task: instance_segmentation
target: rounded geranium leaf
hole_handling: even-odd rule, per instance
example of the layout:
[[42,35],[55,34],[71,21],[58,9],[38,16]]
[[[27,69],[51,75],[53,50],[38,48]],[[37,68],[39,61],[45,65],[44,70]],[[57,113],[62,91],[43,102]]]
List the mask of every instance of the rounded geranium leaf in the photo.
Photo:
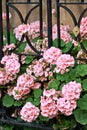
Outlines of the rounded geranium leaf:
[[14,100],[12,96],[6,95],[5,95],[2,100],[3,104],[3,106],[7,107],[11,107],[14,103]]
[[87,123],[87,110],[76,109],[74,112],[74,115],[77,122],[83,125],[86,125]]

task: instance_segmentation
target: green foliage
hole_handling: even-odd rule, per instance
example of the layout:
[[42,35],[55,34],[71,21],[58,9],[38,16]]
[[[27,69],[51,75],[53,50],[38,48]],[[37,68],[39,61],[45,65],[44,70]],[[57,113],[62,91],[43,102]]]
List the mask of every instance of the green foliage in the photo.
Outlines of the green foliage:
[[3,130],[13,130],[14,126],[10,124],[7,124],[3,125]]
[[[60,46],[63,53],[67,53],[73,46],[72,42],[65,43],[61,38],[60,42]],[[55,39],[53,42],[53,46],[58,48],[59,44],[58,46],[59,42],[58,44],[58,39]]]
[[55,130],[59,130],[57,129],[62,130],[71,130],[76,127],[76,123],[74,119],[70,118],[70,120],[65,118],[66,117],[62,117],[60,120],[62,121],[59,122],[58,120],[57,122],[53,124],[53,129]]
[[48,122],[49,120],[49,118],[47,117],[43,117],[41,114],[39,117],[40,122]]
[[84,39],[82,42],[83,46],[84,44],[85,49],[87,49],[87,40]]
[[23,101],[19,100],[18,101],[14,101],[14,106],[18,106],[18,107],[22,105],[23,103]]
[[63,54],[64,53],[67,53],[72,47],[72,45],[73,47],[72,42],[70,42],[66,44],[65,45],[62,49]]
[[54,80],[49,84],[48,89],[50,89],[55,88],[53,89],[58,90],[60,82],[61,81],[55,80]]
[[24,127],[24,130],[38,130],[38,128],[34,128]]
[[78,100],[78,104],[79,108],[83,110],[87,110],[87,95],[86,93],[83,97]]
[[33,90],[33,91],[28,97],[26,101],[26,102],[30,102],[36,106],[39,106],[40,104],[40,98],[42,94],[42,89],[37,89]]
[[24,52],[24,50],[27,44],[28,43],[24,42],[16,49],[18,53]]
[[30,64],[33,60],[35,57],[33,56],[26,56],[25,62],[26,64]]
[[38,88],[40,89],[35,89],[33,92],[35,98],[40,97],[41,97],[42,93],[43,93],[42,89]]
[[82,125],[87,125],[87,110],[82,110],[79,108],[74,111],[75,120]]
[[[10,39],[10,43],[12,43],[16,44],[17,42],[17,40],[14,33],[13,34],[13,30],[10,30],[10,35],[11,35]],[[7,32],[4,32],[4,35],[6,39],[4,42],[4,45],[8,44],[7,43]]]
[[86,91],[87,91],[87,79],[85,79],[83,80],[83,84],[82,87],[83,85],[83,90]]
[[43,92],[42,93],[42,89],[35,89],[33,92],[34,98],[33,102],[34,100],[33,104],[36,106],[39,106],[40,104],[40,98]]
[[87,64],[80,64],[75,68],[77,76],[81,76],[82,77],[87,75]]
[[6,94],[3,98],[2,100],[3,104],[3,106],[7,107],[11,107],[14,103],[14,101],[13,97]]

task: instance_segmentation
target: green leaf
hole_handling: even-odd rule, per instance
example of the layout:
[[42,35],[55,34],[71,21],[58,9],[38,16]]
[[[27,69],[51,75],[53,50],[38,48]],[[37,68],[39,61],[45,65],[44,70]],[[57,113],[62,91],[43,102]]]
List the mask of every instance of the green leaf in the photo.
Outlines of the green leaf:
[[87,130],[87,125],[83,125],[85,126],[82,126],[82,130]]
[[19,76],[26,72],[26,68],[28,68],[28,64],[23,64],[25,65],[21,66],[20,71],[18,74],[18,76]]
[[70,75],[68,74],[70,73],[66,73],[64,74],[58,74],[56,78],[59,82],[59,80],[62,81],[69,82],[71,79]]
[[87,110],[87,94],[83,96],[83,97],[78,100],[78,106],[81,108],[79,109],[86,110]]
[[[59,45],[58,40],[59,39],[55,39],[53,42],[53,46],[58,48],[58,43]],[[63,47],[67,44],[61,39],[60,41],[61,45],[59,46]]]
[[38,127],[37,129],[35,128],[24,127],[24,130],[38,130]]
[[37,37],[32,40],[33,43],[37,43],[38,39],[41,43],[42,44],[43,43],[42,39],[39,38],[41,37]]
[[40,89],[36,89],[33,91],[34,97],[35,98],[41,97],[42,93],[42,89],[38,88]]
[[38,98],[34,98],[34,102],[32,103],[36,106],[39,106],[40,104],[40,97]]
[[63,54],[64,53],[67,53],[73,45],[72,46],[72,42],[70,42],[66,44],[65,45],[62,49]]
[[60,82],[61,81],[55,80],[53,81],[52,81],[48,87],[48,89],[50,89],[55,88],[53,89],[58,90]]
[[26,102],[30,102],[33,103],[34,102],[32,97],[28,97],[26,101]]
[[87,48],[87,40],[83,40],[82,43],[84,46],[86,50]]
[[43,121],[48,122],[49,120],[49,118],[47,117],[43,117],[41,114],[39,117],[40,121]]
[[55,39],[53,42],[53,46],[58,48],[58,39]]
[[14,106],[21,106],[23,103],[23,101],[19,101],[21,100],[17,101],[14,102]]
[[59,130],[57,129],[62,130],[71,130],[76,127],[76,123],[74,119],[72,118],[68,119],[64,117],[61,117],[61,123],[59,122],[55,122],[55,124],[53,124],[53,129],[55,130]]
[[7,107],[11,107],[14,103],[14,100],[12,96],[6,95],[5,95],[2,100],[3,104],[3,106]]
[[87,123],[87,110],[82,110],[78,108],[78,109],[75,110],[74,113],[75,118],[77,122],[83,125],[86,125]]
[[34,57],[35,56],[26,56],[25,63],[28,64],[29,64],[33,61]]
[[24,50],[27,44],[28,43],[24,42],[17,48],[17,52],[19,53],[24,52]]
[[3,126],[3,130],[13,130],[14,126],[9,124],[10,125],[6,124],[4,125]]
[[87,79],[85,79],[83,80],[83,84],[82,87],[83,85],[83,90],[86,91],[87,91]]
[[77,75],[82,77],[87,75],[87,64],[79,64],[76,68],[76,73]]

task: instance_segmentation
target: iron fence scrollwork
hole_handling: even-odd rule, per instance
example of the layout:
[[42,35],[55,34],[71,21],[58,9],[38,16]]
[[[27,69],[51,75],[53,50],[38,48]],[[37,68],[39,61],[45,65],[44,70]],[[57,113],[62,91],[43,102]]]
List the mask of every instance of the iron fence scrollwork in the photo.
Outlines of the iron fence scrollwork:
[[[10,43],[10,27],[9,12],[9,8],[12,8],[18,15],[20,19],[21,23],[27,24],[28,20],[28,19],[30,15],[34,10],[35,9],[38,7],[39,7],[39,11],[40,27],[40,36],[42,39],[43,35],[42,37],[43,27],[43,17],[42,13],[43,15],[42,9],[43,5],[42,4],[42,0],[40,0],[37,2],[32,2],[32,0],[27,0],[27,2],[9,2],[9,0],[6,0],[6,10],[7,18],[6,23],[7,21],[7,41],[9,45]],[[55,0],[56,4],[57,20],[56,18],[57,22],[57,25],[58,29],[57,27],[58,32],[57,30],[58,40],[58,47],[61,48],[60,33],[60,21],[61,23],[60,19],[61,15],[60,17],[60,8],[62,8],[70,15],[75,26],[76,26],[80,27],[80,23],[82,18],[87,11],[87,8],[83,10],[83,11],[80,16],[78,22],[73,12],[66,6],[67,4],[70,5],[77,5],[81,4],[82,5],[86,5],[87,3],[83,0],[80,1],[82,2],[61,2],[61,0]],[[6,112],[3,107],[1,107],[0,112],[0,122],[6,123],[10,124],[10,123],[15,125],[26,126],[34,128],[49,130],[54,130],[50,127],[32,124],[31,123],[17,122],[16,120],[12,120],[12,119],[6,116]],[[50,48],[52,45],[52,0],[47,0],[47,16],[48,32],[48,47]],[[2,0],[0,0],[0,60],[2,59],[3,55],[2,49],[3,47],[3,30],[2,13]],[[23,17],[20,11],[16,8],[15,4],[25,4],[30,5],[31,3],[31,5],[35,4],[35,5],[32,9],[31,8],[28,12],[25,18],[25,20]],[[25,37],[26,39],[26,40],[33,51],[35,51],[39,56],[41,52],[40,52],[33,46],[32,45],[30,41],[30,40],[27,35],[23,35],[20,42],[18,43],[16,48],[14,49],[12,50],[15,51],[15,49],[21,45],[21,44]],[[87,51],[82,43],[80,43],[82,49],[87,55]],[[81,40],[80,37],[80,35],[79,35],[75,38]],[[73,47],[72,47],[70,51],[71,51]]]

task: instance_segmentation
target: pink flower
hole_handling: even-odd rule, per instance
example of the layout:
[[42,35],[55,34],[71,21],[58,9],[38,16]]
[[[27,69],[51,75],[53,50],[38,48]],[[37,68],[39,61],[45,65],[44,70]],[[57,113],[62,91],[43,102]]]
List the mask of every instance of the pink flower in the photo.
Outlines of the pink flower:
[[57,65],[54,71],[57,73],[60,72],[62,74],[63,74],[68,71],[69,71],[68,67],[73,67],[75,62],[73,57],[71,55],[67,54],[62,54],[57,60],[56,65]]
[[56,91],[54,90],[56,89],[51,89],[49,90],[44,90],[43,93],[43,97],[42,95],[41,99],[40,103],[41,101],[41,107],[40,105],[41,110],[41,114],[42,116],[51,118],[56,117],[58,113],[57,104],[56,104],[58,96],[58,92]]
[[54,9],[52,9],[52,14],[55,14],[56,10]]
[[87,38],[87,17],[83,17],[80,24],[80,34],[82,38]]
[[75,100],[79,99],[81,91],[82,91],[82,87],[80,83],[76,83],[76,81],[72,81],[67,84],[63,86],[62,90],[62,94],[65,99],[70,100]]
[[9,83],[8,75],[4,72],[2,71],[0,71],[0,85],[4,85],[8,83]]
[[[60,25],[60,36],[63,41],[66,42],[66,43],[71,41],[72,39],[69,33],[70,28],[69,25]],[[52,29],[53,30],[52,34],[53,32],[53,40],[57,39],[58,38],[57,29],[57,24],[55,24]]]
[[[2,19],[5,20],[7,19],[7,16],[5,12],[3,12],[2,15]],[[12,16],[10,12],[9,11],[9,20]]]
[[[30,28],[29,24],[22,24],[20,25],[14,29],[14,33],[16,37],[20,42],[21,39],[23,34],[28,33],[28,32]],[[24,39],[24,41],[25,41],[25,40]]]
[[56,93],[55,89],[52,89],[48,90],[44,90],[43,92],[43,96],[50,97],[55,95]]
[[44,98],[46,97],[41,97],[41,108],[40,106],[41,110],[41,115],[45,117],[53,118],[53,117],[57,116],[58,111],[57,106],[55,101],[50,98],[52,97]]
[[[31,23],[30,22],[30,27],[28,33],[31,38],[32,36],[32,40],[33,39],[37,37],[40,36],[40,21],[36,21]],[[47,36],[46,31],[46,25],[43,21],[43,35],[46,36]]]
[[32,87],[34,83],[34,77],[25,73],[21,75],[20,75],[17,80],[17,86],[27,88],[32,88]]
[[56,64],[57,60],[62,53],[60,49],[53,47],[49,48],[48,50],[44,51],[43,57],[47,63],[54,64]]
[[59,98],[57,101],[57,107],[59,111],[63,114],[67,116],[69,116],[73,113],[72,112],[76,107],[76,101],[74,101],[74,99],[72,103],[71,101],[64,98]]
[[72,42],[74,45],[74,46],[78,46],[79,43],[73,39]]
[[15,100],[19,100],[20,99],[27,94],[30,93],[30,88],[26,87],[23,86],[23,87],[16,86],[16,88],[15,86],[12,92],[12,94]]
[[39,63],[41,62],[36,62],[36,63],[33,67],[33,71],[36,77],[44,75],[43,74],[43,64]]
[[15,47],[16,46],[12,43],[9,45],[7,45],[3,47],[3,52],[7,51],[8,50],[14,49]]
[[35,107],[32,103],[28,102],[23,106],[23,107],[21,111],[20,112],[21,117],[24,121],[31,122],[35,121],[36,119],[39,115],[40,109],[39,111],[38,107]]
[[12,53],[11,55],[7,55],[2,58],[1,62],[4,66],[5,64],[5,69],[7,74],[11,76],[9,77],[16,75],[18,72],[19,74],[20,69],[20,65],[18,55]]
[[32,89],[37,89],[41,87],[41,83],[37,82],[33,84],[35,85],[32,86]]

